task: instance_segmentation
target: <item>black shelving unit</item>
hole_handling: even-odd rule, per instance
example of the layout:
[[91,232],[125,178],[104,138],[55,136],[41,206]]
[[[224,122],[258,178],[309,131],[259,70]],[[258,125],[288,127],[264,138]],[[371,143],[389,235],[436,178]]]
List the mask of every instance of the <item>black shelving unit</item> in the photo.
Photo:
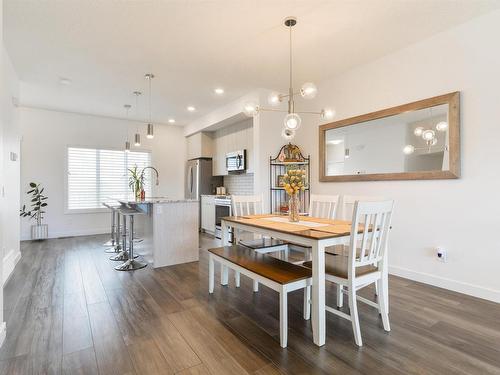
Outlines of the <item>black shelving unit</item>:
[[306,183],[304,191],[299,192],[300,208],[300,214],[308,213],[310,200],[310,156],[304,157],[301,152],[298,146],[289,143],[281,148],[276,157],[270,157],[270,205],[271,213],[276,214],[286,214],[288,211],[288,205],[289,197],[282,186],[280,186],[280,176],[284,175],[289,169],[301,169],[306,171]]

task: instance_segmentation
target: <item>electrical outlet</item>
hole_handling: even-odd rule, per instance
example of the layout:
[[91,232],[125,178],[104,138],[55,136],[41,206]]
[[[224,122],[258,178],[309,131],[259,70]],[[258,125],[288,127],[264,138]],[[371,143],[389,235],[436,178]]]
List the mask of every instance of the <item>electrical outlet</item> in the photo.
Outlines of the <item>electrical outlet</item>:
[[436,247],[436,255],[438,260],[442,262],[447,262],[447,250],[442,247]]

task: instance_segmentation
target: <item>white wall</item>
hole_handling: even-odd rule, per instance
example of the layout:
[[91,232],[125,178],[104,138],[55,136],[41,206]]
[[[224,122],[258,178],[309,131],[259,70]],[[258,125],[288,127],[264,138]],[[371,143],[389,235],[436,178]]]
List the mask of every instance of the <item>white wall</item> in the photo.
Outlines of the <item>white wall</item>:
[[[22,138],[21,185],[22,200],[30,181],[42,183],[49,198],[45,220],[49,227],[49,237],[55,237],[101,233],[109,232],[110,216],[106,213],[64,214],[66,154],[66,146],[84,146],[102,148],[123,149],[127,131],[128,130],[131,141],[136,130],[136,122],[110,118],[29,108],[20,108],[20,122]],[[185,140],[182,127],[163,125],[155,125],[155,137],[151,140],[145,138],[145,126],[142,124],[142,145],[140,149],[152,151],[152,163],[160,172],[160,185],[152,188],[154,196],[167,196],[173,198],[184,198],[184,169],[186,157]],[[29,239],[30,222],[26,219],[22,219],[21,239]]]
[[[3,234],[1,257],[3,261],[3,270],[4,272],[2,280],[7,280],[20,257],[19,235],[20,236],[19,214],[20,200],[19,202],[20,182],[20,162],[19,158],[20,150],[20,141],[18,117],[18,110],[14,103],[17,102],[19,95],[19,82],[6,50],[4,50],[3,55],[1,93],[1,115],[2,139],[3,147],[2,154],[3,178],[0,179],[3,191],[4,204],[1,210]],[[13,153],[13,158],[18,160],[12,160],[11,153]]]
[[[500,156],[498,141],[500,134],[498,103],[500,52],[496,47],[496,36],[500,34],[500,10],[454,28],[368,64],[355,68],[328,81],[318,83],[319,93],[317,99],[310,101],[297,100],[297,110],[314,110],[333,105],[337,111],[337,120],[367,113],[454,91],[461,91],[462,141],[462,176],[459,180],[331,183],[318,183],[318,128],[320,122],[317,116],[304,115],[302,125],[293,141],[307,154],[311,155],[312,193],[386,196],[396,201],[389,261],[391,273],[469,294],[500,302],[500,280],[497,269],[500,240],[495,235],[500,223],[498,214],[500,178],[498,163]],[[255,158],[254,191],[268,193],[268,157],[276,153],[285,142],[281,137],[283,114],[263,112],[254,119],[254,138]],[[243,106],[240,99],[187,128],[201,130],[209,117],[221,119],[228,109]],[[434,246],[444,246],[449,252],[448,263],[436,262],[433,250]],[[266,92],[257,92],[257,102],[265,104]]]
[[[3,29],[2,25],[3,17],[2,13],[3,9],[2,0],[0,0],[0,116],[0,285],[8,278],[20,256],[19,245],[19,171],[20,161],[11,161],[9,156],[11,152],[19,154],[19,143],[17,113],[13,98],[18,98],[19,82],[3,43]],[[3,288],[0,287],[0,346],[4,342],[6,328],[3,316]]]
[[[318,108],[334,104],[338,113],[337,120],[454,91],[461,91],[461,105],[462,177],[458,180],[318,183],[318,140],[317,122],[309,121],[299,130],[297,139],[313,157],[313,192],[385,196],[395,199],[396,203],[390,255],[390,271],[395,274],[500,302],[500,280],[497,266],[500,242],[496,235],[500,222],[499,170],[500,152],[498,141],[500,137],[498,88],[500,84],[500,50],[493,47],[500,32],[500,11],[478,18],[374,62],[352,70],[329,81],[320,83],[318,99],[310,105]],[[432,247],[443,246],[449,251],[448,263],[436,262]]]

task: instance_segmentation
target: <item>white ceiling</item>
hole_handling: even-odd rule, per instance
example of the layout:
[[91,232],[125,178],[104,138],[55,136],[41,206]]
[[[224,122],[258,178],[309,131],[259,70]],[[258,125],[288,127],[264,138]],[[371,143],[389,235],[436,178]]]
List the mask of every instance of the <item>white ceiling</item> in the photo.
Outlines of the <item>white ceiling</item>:
[[[8,52],[21,79],[21,103],[25,105],[117,117],[125,117],[123,103],[135,104],[131,91],[147,89],[143,74],[151,71],[157,76],[153,81],[153,120],[165,123],[172,116],[182,125],[257,88],[268,88],[286,90],[288,73],[288,33],[281,21],[288,15],[298,16],[298,23],[294,30],[294,60],[296,87],[305,81],[319,82],[354,66],[370,61],[467,20],[500,7],[498,0],[330,0],[281,0],[194,0],[148,1],[76,0],[70,1],[4,0],[4,36]],[[131,111],[132,118],[146,118],[146,95],[139,101],[139,111]],[[215,86],[225,87],[225,96],[217,97],[212,91]],[[69,86],[58,83],[61,76],[72,80]],[[187,113],[186,105],[195,105],[196,113]]]

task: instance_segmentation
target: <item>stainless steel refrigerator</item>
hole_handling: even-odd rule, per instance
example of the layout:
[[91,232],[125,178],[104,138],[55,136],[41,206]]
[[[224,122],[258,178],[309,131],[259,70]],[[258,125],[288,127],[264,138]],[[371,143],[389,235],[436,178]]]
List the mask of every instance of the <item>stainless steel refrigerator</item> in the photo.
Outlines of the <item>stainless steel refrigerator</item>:
[[212,176],[212,158],[197,158],[195,159],[191,159],[187,161],[186,172],[185,197],[187,199],[198,199],[199,201],[201,195],[207,195],[214,194],[216,186],[223,186],[223,181],[221,176]]

